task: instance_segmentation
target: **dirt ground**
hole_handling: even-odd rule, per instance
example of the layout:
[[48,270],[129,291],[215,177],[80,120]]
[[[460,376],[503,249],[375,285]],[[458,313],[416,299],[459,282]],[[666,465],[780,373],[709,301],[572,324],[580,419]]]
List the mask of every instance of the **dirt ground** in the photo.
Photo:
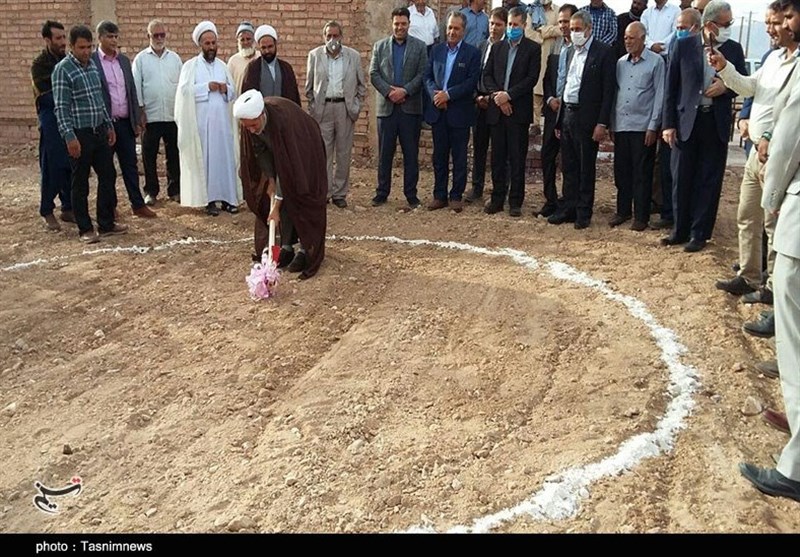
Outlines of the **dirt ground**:
[[[692,397],[696,405],[674,437],[674,447],[635,463],[629,471],[601,478],[581,489],[577,512],[570,517],[537,519],[522,512],[492,526],[496,532],[800,532],[800,505],[760,495],[737,473],[740,460],[769,465],[787,438],[745,411],[756,405],[782,407],[779,383],[754,373],[749,366],[771,355],[768,342],[742,334],[741,324],[765,308],[747,306],[713,287],[737,259],[735,214],[741,170],[728,171],[714,241],[698,255],[659,246],[660,232],[608,228],[614,200],[608,169],[602,169],[592,227],[550,226],[531,212],[542,204],[540,179],[530,179],[523,219],[485,215],[475,206],[462,213],[399,210],[403,205],[401,171],[397,172],[389,204],[371,208],[375,170],[354,168],[349,209],[329,208],[329,235],[454,241],[488,249],[511,248],[538,260],[539,270],[519,265],[509,257],[369,240],[331,239],[320,275],[305,282],[285,273],[275,301],[251,302],[244,281],[250,266],[252,214],[211,216],[160,201],[157,220],[135,219],[121,203],[122,221],[132,226],[130,234],[103,240],[94,253],[85,253],[75,231],[46,232],[38,215],[38,175],[33,152],[21,151],[0,157],[0,374],[0,532],[212,532],[219,531],[358,532],[459,529],[528,500],[552,475],[613,457],[630,436],[654,431],[674,396],[660,349],[645,323],[595,289],[560,280],[545,271],[548,262],[561,261],[600,281],[614,292],[637,298],[687,349],[680,362],[696,368],[701,383]],[[35,481],[60,489],[80,475],[82,493],[57,498],[61,513],[49,516],[34,508]],[[419,197],[430,199],[432,173],[422,172]],[[118,246],[156,249],[111,252]],[[8,268],[41,259],[38,265]]]

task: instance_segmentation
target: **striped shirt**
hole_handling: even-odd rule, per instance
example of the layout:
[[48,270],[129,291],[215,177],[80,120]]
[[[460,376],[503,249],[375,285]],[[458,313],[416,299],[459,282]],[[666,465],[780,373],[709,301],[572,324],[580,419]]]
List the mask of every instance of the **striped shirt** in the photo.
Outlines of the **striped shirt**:
[[74,129],[94,128],[104,124],[111,126],[111,121],[104,102],[100,77],[97,68],[91,60],[85,67],[70,52],[63,60],[56,65],[52,77],[52,81],[55,105],[55,111],[60,135],[66,142],[76,139]]
[[616,15],[614,11],[603,2],[599,8],[595,8],[590,5],[584,7],[579,11],[585,11],[590,14],[592,21],[592,35],[598,40],[608,45],[612,45],[617,41],[619,28]]

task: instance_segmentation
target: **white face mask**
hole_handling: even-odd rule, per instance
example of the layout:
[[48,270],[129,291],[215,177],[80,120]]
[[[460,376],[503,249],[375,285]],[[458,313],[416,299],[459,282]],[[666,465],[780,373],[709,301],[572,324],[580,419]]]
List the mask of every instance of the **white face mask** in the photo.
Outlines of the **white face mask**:
[[335,54],[340,50],[341,46],[341,41],[337,39],[332,39],[328,41],[327,40],[326,47],[330,53]]
[[570,34],[572,43],[578,47],[583,47],[588,40],[584,32],[572,31]]
[[731,38],[731,31],[732,31],[730,27],[726,28],[720,28],[716,38],[717,43],[721,44],[727,41]]

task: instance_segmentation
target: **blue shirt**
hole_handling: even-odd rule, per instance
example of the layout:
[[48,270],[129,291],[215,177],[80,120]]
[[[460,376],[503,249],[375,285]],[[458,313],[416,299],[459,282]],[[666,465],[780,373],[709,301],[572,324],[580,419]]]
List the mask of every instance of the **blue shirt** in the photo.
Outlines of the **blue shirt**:
[[487,15],[484,11],[474,12],[469,7],[465,7],[460,10],[465,16],[467,20],[466,31],[464,39],[467,43],[479,48],[481,42],[489,38],[489,19]]
[[392,42],[392,50],[394,74],[393,85],[400,87],[404,86],[403,75],[403,69],[405,53],[405,50],[407,42],[405,41],[401,44],[394,40]]
[[594,8],[589,5],[579,11],[588,11],[592,20],[592,34],[596,39],[609,45],[613,45],[617,41],[619,29],[615,12],[604,3],[598,8]]
[[447,54],[446,65],[443,84],[443,90],[446,91],[448,90],[448,84],[452,71],[457,56],[463,41],[463,40],[458,42],[454,48],[449,47],[451,46],[447,42]]

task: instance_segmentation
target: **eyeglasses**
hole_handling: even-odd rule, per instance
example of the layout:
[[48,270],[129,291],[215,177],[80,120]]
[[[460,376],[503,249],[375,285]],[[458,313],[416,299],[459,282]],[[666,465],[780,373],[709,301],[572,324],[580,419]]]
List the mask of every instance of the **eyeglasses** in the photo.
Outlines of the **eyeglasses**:
[[715,21],[712,21],[717,27],[722,28],[729,28],[735,23],[732,19],[725,24],[722,24]]
[[152,36],[151,37],[155,39],[163,39],[166,37],[166,33],[154,33],[150,35]]

